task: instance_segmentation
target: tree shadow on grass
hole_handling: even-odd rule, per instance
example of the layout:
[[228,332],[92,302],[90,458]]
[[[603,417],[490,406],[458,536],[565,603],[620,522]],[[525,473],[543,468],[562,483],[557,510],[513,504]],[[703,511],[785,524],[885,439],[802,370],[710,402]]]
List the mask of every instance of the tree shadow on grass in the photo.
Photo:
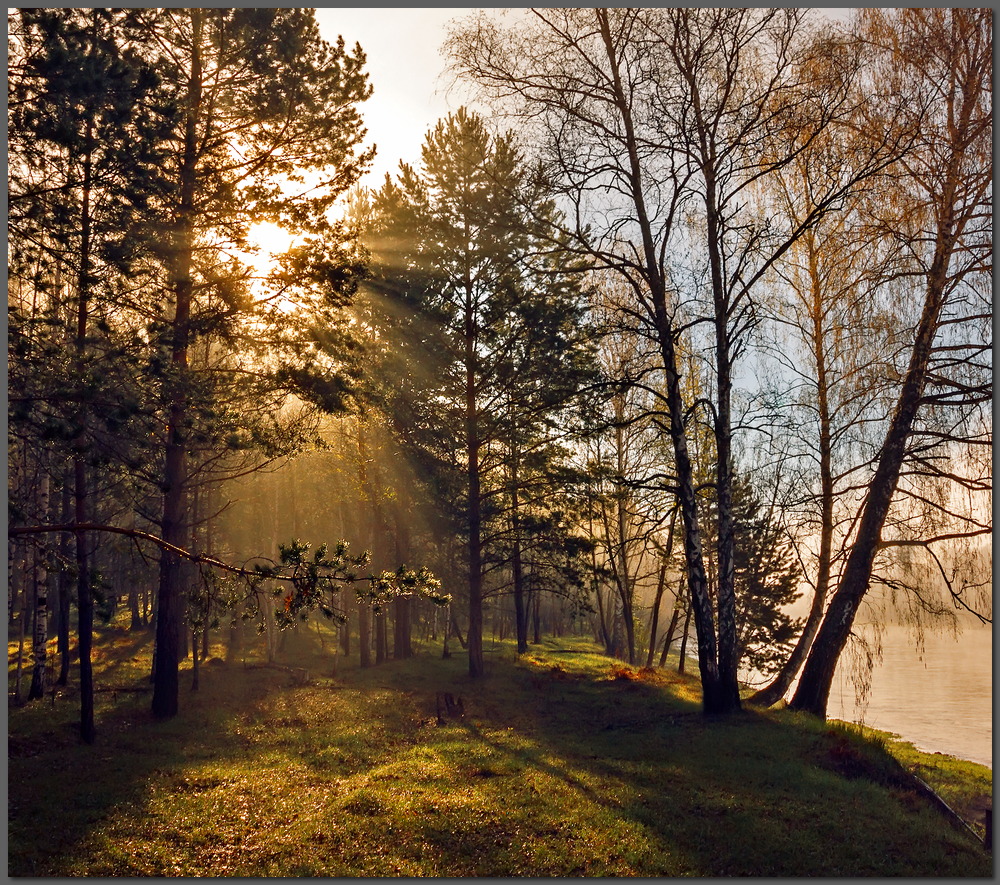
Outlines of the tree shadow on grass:
[[[686,681],[594,678],[553,666],[497,661],[489,679],[469,680],[462,660],[421,657],[363,671],[341,667],[339,680],[315,677],[305,686],[280,668],[203,667],[201,692],[183,695],[181,715],[165,723],[151,720],[147,695],[99,695],[97,745],[85,748],[76,741],[74,704],[20,711],[14,719],[10,764],[10,873],[17,875],[345,875],[947,875],[979,868],[969,846],[916,804],[907,826],[872,826],[872,820],[896,821],[907,797],[842,777],[819,764],[810,741],[774,718],[753,713],[713,722],[703,717]],[[306,633],[287,661],[314,674],[332,671],[330,656]],[[436,727],[434,697],[441,690],[464,696],[466,717]]]
[[[750,875],[968,875],[969,869],[989,870],[988,857],[968,839],[952,831],[919,797],[898,788],[888,790],[862,777],[845,778],[823,763],[824,736],[811,745],[799,731],[753,711],[713,720],[652,684],[588,679],[567,690],[561,683],[558,702],[547,705],[548,714],[535,719],[534,746],[512,750],[475,725],[467,726],[469,738],[567,786],[594,812],[603,806],[638,833],[642,850],[621,850],[620,865],[630,875],[689,874],[719,876]],[[563,762],[556,767],[548,761],[556,752]]]
[[[76,869],[75,864],[87,855],[91,834],[122,809],[142,809],[153,784],[182,779],[182,773],[199,753],[191,748],[216,742],[230,731],[230,721],[239,709],[286,687],[287,677],[278,671],[244,671],[242,667],[202,667],[200,692],[184,691],[190,683],[190,661],[181,670],[181,713],[174,720],[156,721],[150,712],[149,649],[151,634],[112,630],[100,631],[95,680],[96,742],[88,747],[79,739],[79,689],[74,668],[70,684],[45,698],[10,712],[8,756],[9,874],[18,876],[127,875],[128,871]],[[216,747],[213,753],[240,753],[240,746]]]

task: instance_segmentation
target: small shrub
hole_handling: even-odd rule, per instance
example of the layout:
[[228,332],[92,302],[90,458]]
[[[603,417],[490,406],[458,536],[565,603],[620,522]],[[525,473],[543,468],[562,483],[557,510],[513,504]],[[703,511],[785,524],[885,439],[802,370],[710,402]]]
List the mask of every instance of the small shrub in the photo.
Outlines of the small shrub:
[[612,680],[631,681],[636,681],[642,678],[639,673],[631,666],[619,663],[615,663],[610,667],[608,679]]
[[885,740],[877,737],[867,737],[848,726],[833,725],[826,732],[826,741],[821,764],[849,779],[865,779],[883,786],[906,789],[911,787],[910,779],[898,761],[889,754]]

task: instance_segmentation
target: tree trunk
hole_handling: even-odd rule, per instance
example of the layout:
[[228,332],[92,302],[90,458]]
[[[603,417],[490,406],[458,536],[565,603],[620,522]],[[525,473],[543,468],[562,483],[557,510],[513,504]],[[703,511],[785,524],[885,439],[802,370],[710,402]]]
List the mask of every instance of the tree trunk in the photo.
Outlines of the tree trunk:
[[450,658],[451,654],[449,647],[449,641],[451,633],[451,629],[450,606],[449,609],[449,617],[446,618],[443,633],[442,658],[446,659]]
[[595,594],[597,605],[598,622],[600,637],[603,643],[605,649],[605,653],[610,656],[614,655],[614,641],[611,627],[609,625],[609,616],[606,612],[600,585],[595,578]]
[[[177,556],[168,551],[163,551],[160,562],[155,638],[156,662],[153,684],[152,712],[158,718],[170,718],[178,713],[179,668],[181,612],[181,564]],[[168,445],[166,468],[164,472],[168,485],[164,498],[162,529],[162,539],[179,548],[184,544],[186,533],[184,523],[184,478],[185,456],[183,444],[176,441]],[[178,424],[176,432],[178,437],[182,431]],[[180,417],[181,409],[175,416]]]
[[196,647],[193,654],[192,669],[192,676],[191,691],[198,691],[200,686],[200,671],[199,656]]
[[[598,10],[597,15],[602,37],[611,67],[615,97],[623,124],[629,168],[629,191],[635,206],[653,311],[657,340],[663,365],[669,432],[674,453],[677,496],[679,500],[684,531],[684,548],[699,651],[699,664],[703,696],[703,710],[707,715],[732,711],[734,692],[724,684],[720,674],[712,603],[708,590],[692,464],[688,448],[685,425],[686,411],[681,393],[676,350],[675,333],[667,305],[665,277],[658,263],[658,255],[646,206],[638,141],[635,134],[629,98],[625,93],[619,72],[620,61],[615,52],[606,10]],[[738,708],[738,690],[735,695]]]
[[[67,566],[63,565],[58,574],[59,599],[58,604],[59,613],[57,631],[57,646],[60,658],[60,670],[55,684],[62,686],[67,685],[71,666],[70,635],[70,598],[72,591],[72,581],[71,574]],[[68,525],[72,520],[72,492],[70,483],[66,481],[63,488],[62,499],[63,522]],[[69,563],[73,539],[71,533],[64,533],[60,539],[60,555],[63,563]]]
[[129,629],[132,633],[142,630],[142,620],[139,605],[139,590],[137,585],[133,583],[130,587],[128,593],[128,603],[130,615],[130,625]]
[[725,286],[719,245],[723,235],[716,190],[715,169],[710,164],[704,169],[707,240],[714,309],[716,390],[715,438],[716,446],[716,494],[718,529],[717,547],[718,579],[717,607],[718,613],[718,668],[720,712],[740,710],[735,590],[735,538],[732,495],[733,469],[731,411],[732,383],[732,346],[729,329],[731,300]]
[[[363,515],[359,520],[361,529],[367,542],[366,546],[374,557],[376,553],[374,549],[375,519],[374,490],[368,476],[368,460],[364,419],[359,419],[357,423],[358,465],[358,482],[362,500],[369,506],[358,508]],[[367,668],[372,666],[372,644],[371,621],[372,610],[367,602],[358,600],[359,628],[360,667]]]
[[[191,64],[186,97],[184,145],[180,176],[180,199],[172,273],[174,278],[175,314],[172,326],[171,361],[174,377],[168,389],[169,406],[163,477],[164,488],[161,533],[164,541],[181,548],[187,537],[186,514],[187,457],[186,424],[189,406],[183,383],[187,374],[191,310],[194,290],[192,273],[194,242],[194,223],[198,142],[197,121],[201,106],[202,78],[201,51],[203,10],[192,8],[189,12],[192,26]],[[178,664],[180,649],[180,629],[183,612],[180,560],[169,551],[163,551],[160,562],[156,632],[157,663],[153,687],[152,712],[158,718],[170,718],[178,713]]]
[[14,702],[18,707],[24,703],[22,692],[24,653],[28,607],[27,580],[21,592],[21,606],[18,629],[18,644],[16,657],[15,674]]
[[518,453],[514,445],[511,456],[511,526],[513,547],[512,552],[512,574],[517,654],[525,654],[528,649],[528,619],[526,605],[521,543]]
[[469,535],[468,548],[469,623],[467,645],[469,664],[469,675],[474,678],[482,677],[485,671],[483,653],[482,563],[481,518],[481,500],[477,401],[476,389],[475,319],[471,308],[466,311],[466,442],[468,494],[467,517]]
[[[674,535],[676,525],[677,509],[673,508],[671,515],[666,542],[661,553],[662,561],[653,608],[647,663],[647,667],[651,668],[656,646],[656,637],[661,600],[666,586],[666,575],[669,559],[673,551]],[[662,667],[666,657],[666,650],[669,646],[677,620],[677,606],[675,605],[671,621],[667,633],[667,638],[664,644],[665,651],[661,657],[660,666]]]
[[351,595],[350,591],[345,588],[340,591],[342,602],[342,608],[344,613],[345,619],[340,629],[340,639],[341,649],[345,657],[349,656],[351,648],[350,623],[350,607]]
[[660,605],[665,588],[665,583],[667,567],[667,561],[664,559],[659,572],[657,588],[652,609],[652,615],[646,665],[647,668],[652,667],[655,652]]
[[685,672],[686,665],[688,636],[693,607],[689,604],[686,610],[679,653],[678,672],[682,674]]
[[830,582],[832,560],[834,488],[832,472],[832,422],[829,403],[829,383],[826,361],[826,331],[823,324],[824,314],[823,288],[818,269],[815,245],[811,236],[809,242],[813,337],[817,377],[817,405],[819,421],[819,459],[821,490],[820,540],[814,596],[801,634],[789,657],[771,683],[754,693],[750,700],[755,704],[769,706],[781,700],[792,684],[809,652],[823,618]]
[[[597,607],[597,623],[595,631],[595,639],[603,643],[606,655],[613,655],[611,630],[598,575],[598,571],[596,545],[591,545],[591,571],[593,578],[593,590]],[[595,537],[594,523],[593,519],[594,505],[593,498],[589,498],[589,537]]]
[[[634,576],[630,571],[628,536],[630,531],[627,509],[627,493],[623,483],[619,483],[618,491],[615,497],[618,537],[617,548],[618,552],[617,561],[613,553],[611,559],[620,599],[620,618],[625,631],[625,646],[627,653],[627,661],[632,666],[635,662]],[[616,464],[619,477],[624,477],[626,473],[622,402],[619,397],[616,401]]]
[[233,663],[242,658],[243,652],[243,622],[240,616],[239,606],[232,614],[229,625],[229,635],[226,653],[226,659],[227,663]]
[[[203,660],[207,660],[210,653],[210,633],[212,620],[211,615],[211,600],[207,603],[204,623],[201,633],[201,656]],[[215,543],[214,518],[209,516],[205,524],[205,549],[207,555],[214,556],[216,551]],[[217,513],[218,509],[214,494],[210,492],[208,509],[210,513]]]
[[918,327],[909,365],[882,448],[861,516],[858,531],[840,582],[817,634],[792,701],[791,707],[825,718],[830,689],[837,663],[849,636],[859,606],[869,587],[875,557],[881,538],[881,532],[895,492],[906,451],[906,447],[923,391],[932,347],[944,301],[948,261],[953,243],[940,242],[929,277],[924,308]]
[[665,666],[670,647],[673,641],[674,635],[680,616],[680,609],[675,604],[671,617],[664,639],[658,665],[661,667]]
[[[75,554],[77,573],[78,631],[78,646],[81,704],[81,738],[86,743],[93,743],[95,737],[92,654],[93,606],[91,586],[88,539],[84,532],[78,530],[75,534]],[[76,354],[82,371],[87,345],[91,275],[91,219],[92,157],[95,135],[92,113],[86,122],[81,211],[81,246],[76,337]],[[74,519],[77,524],[87,523],[88,517],[89,492],[84,454],[86,443],[86,416],[81,416],[81,431],[74,440],[73,451],[74,491]]]
[[184,604],[185,588],[189,586],[190,568],[189,564],[185,562],[181,564],[181,584],[178,638],[178,663],[185,661],[190,653],[191,627],[187,618]]
[[[67,565],[72,554],[71,547],[71,534],[61,533],[56,544],[58,566],[56,570],[49,603],[50,609],[49,632],[57,637],[57,651],[61,652],[61,646],[58,642],[59,635],[62,631],[63,615],[62,600],[70,585],[66,579]],[[72,524],[71,492],[67,484],[67,478],[64,474],[61,483],[57,520],[64,525]]]
[[258,598],[258,605],[263,615],[266,658],[268,663],[272,663],[275,661],[278,649],[278,645],[276,633],[276,626],[274,620],[273,610],[269,599],[265,598],[262,604]]
[[[32,644],[33,660],[33,672],[28,694],[28,701],[44,697],[46,686],[46,676],[48,629],[48,592],[49,574],[47,558],[48,552],[46,547],[39,547],[36,552],[37,558],[35,581],[34,627]],[[48,520],[50,479],[43,463],[39,486],[39,509],[43,522]]]
[[[401,596],[394,599],[394,618],[393,655],[396,660],[408,658],[413,655],[412,642],[412,613],[413,599]],[[409,535],[401,509],[398,504],[394,509],[395,532],[394,533],[397,564],[402,565],[409,557]]]
[[413,600],[407,597],[400,596],[393,601],[394,610],[393,629],[393,657],[398,660],[408,658],[413,655],[412,642],[412,612]]
[[465,650],[468,646],[467,640],[463,636],[460,628],[453,612],[452,611],[450,618],[450,623],[451,629],[459,640],[460,646]]
[[[732,693],[726,690],[722,682],[718,665],[714,617],[703,553],[693,469],[688,448],[684,423],[684,408],[680,390],[680,379],[676,366],[676,355],[664,297],[657,298],[657,313],[662,325],[661,352],[665,368],[670,434],[674,450],[678,497],[683,529],[686,568],[690,597],[682,643],[686,651],[687,629],[692,616],[695,622],[703,698],[703,710],[707,715],[731,712]],[[685,659],[682,653],[680,667],[682,673]]]
[[370,610],[366,603],[359,602],[358,606],[359,620],[359,636],[360,666],[363,668],[368,668],[372,666],[371,652],[371,631],[369,618],[370,614]]
[[9,628],[13,627],[15,622],[15,600],[16,594],[14,590],[15,582],[15,561],[17,554],[17,548],[11,537],[8,537],[8,564],[7,568],[8,578],[8,624]]
[[375,639],[376,651],[376,664],[381,664],[385,662],[388,656],[386,614],[384,610],[379,610],[374,612]]

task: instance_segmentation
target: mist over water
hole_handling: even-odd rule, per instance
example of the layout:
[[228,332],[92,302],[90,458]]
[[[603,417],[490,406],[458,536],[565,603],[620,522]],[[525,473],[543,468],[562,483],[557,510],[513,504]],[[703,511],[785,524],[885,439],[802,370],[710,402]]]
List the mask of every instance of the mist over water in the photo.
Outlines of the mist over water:
[[871,688],[867,703],[859,706],[851,675],[852,665],[850,653],[845,652],[834,678],[828,709],[828,717],[854,722],[897,734],[922,750],[949,754],[992,767],[992,627],[964,627],[957,637],[949,633],[925,633],[923,647],[919,648],[912,629],[898,625],[888,625],[882,635],[882,660],[876,662],[871,677]]

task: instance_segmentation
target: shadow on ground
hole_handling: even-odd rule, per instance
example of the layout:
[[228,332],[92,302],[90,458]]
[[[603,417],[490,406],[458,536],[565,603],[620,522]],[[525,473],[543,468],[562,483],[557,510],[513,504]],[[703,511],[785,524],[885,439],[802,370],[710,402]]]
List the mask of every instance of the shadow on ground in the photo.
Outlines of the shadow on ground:
[[[281,667],[215,663],[202,668],[200,692],[183,696],[181,715],[168,722],[153,722],[147,711],[149,696],[136,691],[142,680],[136,646],[121,640],[101,679],[121,690],[100,693],[98,744],[83,748],[76,739],[74,702],[11,711],[9,867],[12,875],[165,876],[337,876],[988,875],[989,859],[971,840],[949,830],[924,802],[897,786],[845,775],[830,765],[831,739],[820,729],[805,732],[772,715],[750,713],[714,722],[701,715],[691,679],[670,673],[631,674],[587,652],[550,645],[545,655],[518,662],[502,651],[491,656],[489,678],[470,681],[461,656],[445,660],[430,654],[362,671],[330,660],[331,645],[306,632],[291,645]],[[465,716],[438,723],[436,696],[441,691],[463,697]]]

